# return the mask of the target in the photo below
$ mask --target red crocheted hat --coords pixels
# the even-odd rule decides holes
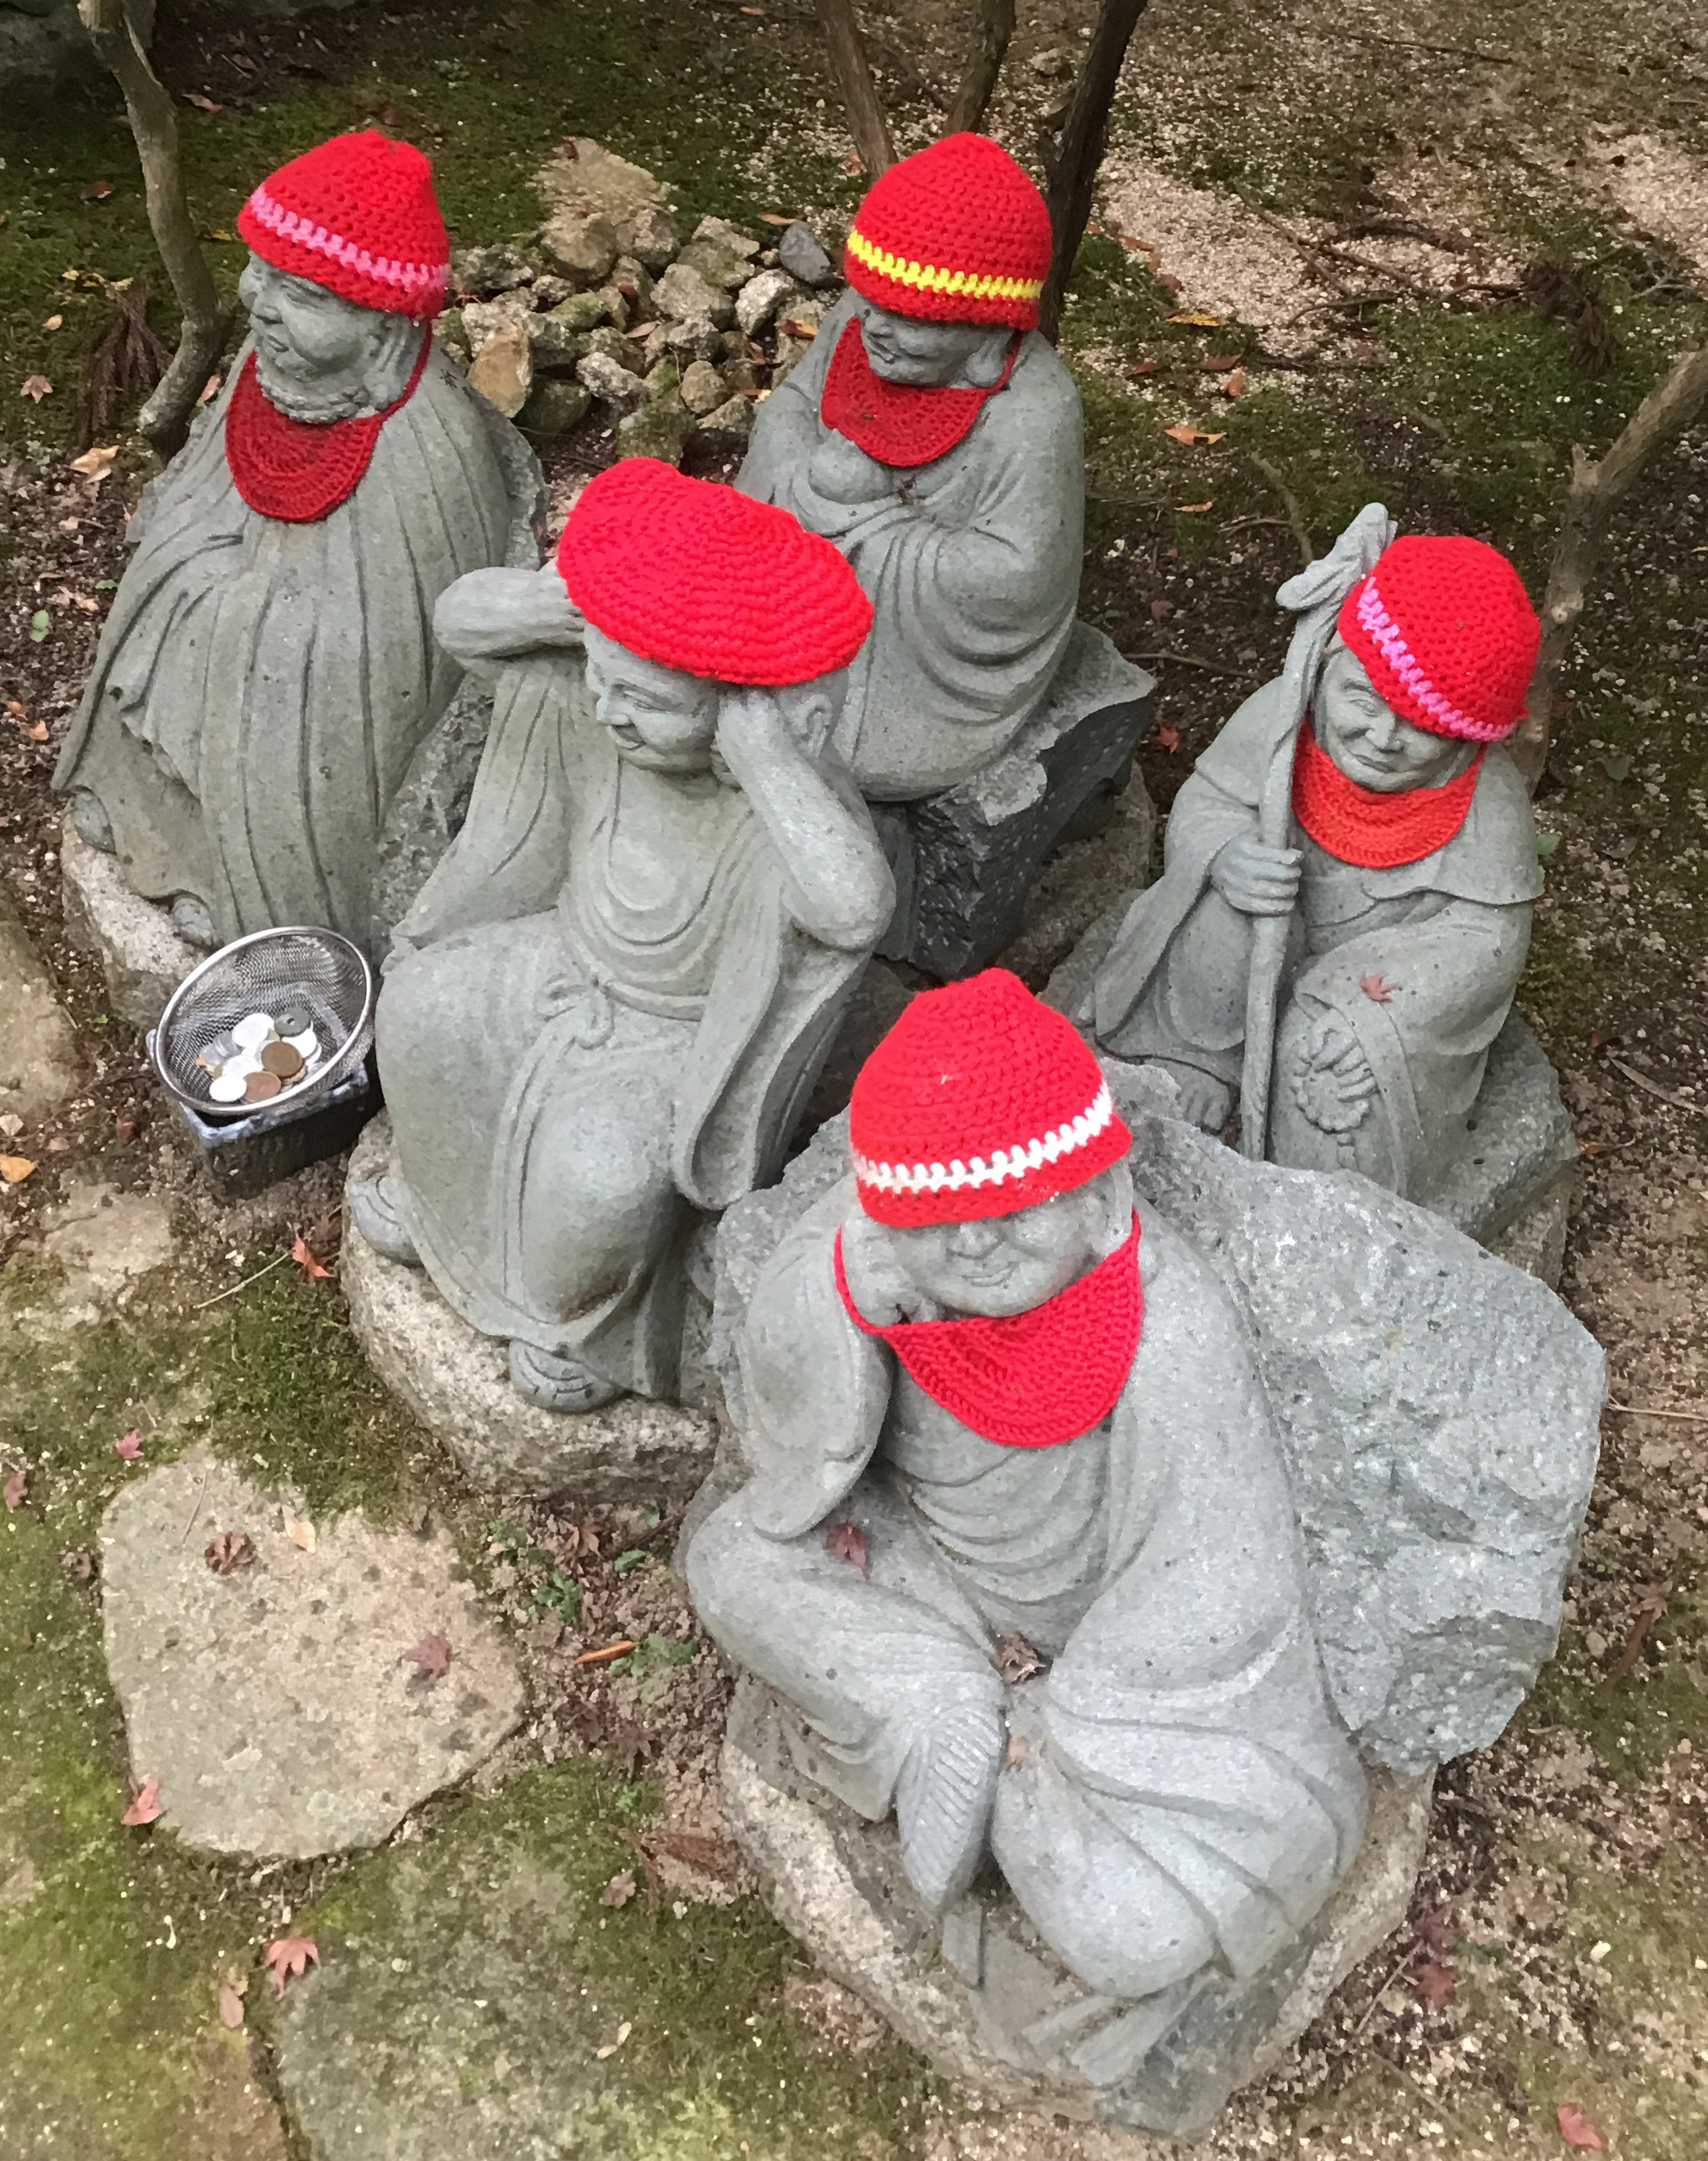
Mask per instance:
[[[781,686],[802,682],[844,667],[855,657],[870,627],[873,612],[852,571],[832,543],[806,531],[792,514],[720,484],[687,477],[662,461],[634,457],[595,474],[576,501],[559,544],[557,566],[571,599],[594,626],[634,654],[683,672],[728,683]]]
[[[449,242],[432,184],[430,162],[417,148],[370,129],[333,138],[284,165],[256,188],[238,217],[238,231],[254,252],[281,271],[315,282],[359,305],[424,319],[438,315],[443,304],[449,271]]]
[[[859,292],[879,305],[906,315],[1033,329],[1038,321],[1038,300],[1051,264],[1052,237],[1048,212],[1038,189],[1009,154],[988,137],[964,132],[944,138],[893,166],[878,179],[862,205],[845,244],[845,274]]]
[[[1379,557],[1372,572],[1351,590],[1338,615],[1338,633],[1364,665],[1377,693],[1395,713],[1426,730],[1486,743],[1509,735],[1522,716],[1539,646],[1540,624],[1515,568],[1492,546],[1470,537],[1410,536],[1396,539]]]
[[[1092,1052],[1066,1018],[1040,1003],[1011,972],[998,968],[916,997],[867,1060],[851,1090],[850,1135],[861,1206],[877,1222],[903,1228],[983,1218],[1015,1212],[1078,1186],[1123,1157],[1132,1143]]]

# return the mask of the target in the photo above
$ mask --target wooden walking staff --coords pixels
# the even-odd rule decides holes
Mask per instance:
[[[1258,839],[1267,848],[1285,849],[1291,837],[1293,772],[1299,732],[1308,714],[1321,660],[1344,598],[1371,569],[1398,530],[1382,504],[1368,504],[1344,531],[1329,552],[1278,588],[1279,605],[1299,614],[1284,671],[1282,704],[1289,722],[1270,763],[1259,802]],[[1262,1161],[1267,1152],[1277,1004],[1291,916],[1290,910],[1255,918],[1248,987],[1241,1089],[1241,1150],[1248,1158]]]

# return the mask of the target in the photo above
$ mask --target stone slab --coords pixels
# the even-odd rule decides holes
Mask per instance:
[[[688,1496],[709,1469],[716,1442],[712,1420],[703,1413],[632,1396],[584,1414],[555,1414],[527,1403],[509,1384],[506,1346],[474,1331],[441,1299],[424,1272],[384,1259],[357,1232],[347,1212],[340,1273],[357,1339],[380,1379],[423,1427],[445,1447],[472,1484],[486,1491],[534,1496],[591,1508]],[[351,1160],[352,1178],[382,1175],[391,1157],[390,1124],[383,1116],[370,1124]]]
[[[205,955],[178,934],[167,908],[136,894],[124,884],[113,857],[85,844],[68,817],[63,821],[61,847],[63,900],[68,933],[76,945],[97,955],[105,973],[112,1013],[141,1032],[154,1026],[178,983]]]
[[[1187,2136],[1204,2129],[1230,2092],[1276,2065],[1349,1972],[1403,1923],[1427,1837],[1432,1780],[1372,1773],[1370,1824],[1357,1860],[1273,1987],[1250,1999],[1259,2016],[1227,2023],[1218,2035],[1192,2030],[1192,2005],[1176,2029],[1156,2038],[1136,2074],[1098,2084],[1067,2059],[1116,2009],[1091,1996],[1038,1945],[1006,1893],[962,1901],[939,1929],[918,1901],[901,1869],[893,1822],[872,1825],[791,1774],[764,1689],[747,1678],[739,1684],[722,1759],[725,1809],[737,1841],[764,1884],[775,1914],[824,1972],[863,1998],[942,2073],[1002,2103]],[[1131,2161],[1175,2150],[1145,2142],[1131,2147]],[[1063,2038],[1042,2038],[1043,2021]]]
[[[310,1524],[292,1496],[265,1492],[200,1452],[136,1479],[109,1506],[101,1529],[105,1640],[108,1667],[124,1714],[134,1777],[158,1780],[165,1825],[192,1846],[215,1852],[298,1858],[380,1844],[419,1802],[467,1776],[517,1726],[524,1711],[523,1684],[506,1640],[459,1573],[457,1551],[445,1535],[379,1532],[358,1516]],[[203,1557],[210,1539],[241,1529],[256,1549],[253,1564],[218,1576]],[[428,1633],[443,1634],[452,1648],[449,1671],[435,1681],[422,1674],[408,1654]]]
[[[0,1033],[0,1113],[13,1113],[30,1123],[51,1110],[74,1091],[79,1082],[77,1044],[73,1025],[57,998],[50,977],[9,901],[0,891],[0,1014],[5,1017]]]

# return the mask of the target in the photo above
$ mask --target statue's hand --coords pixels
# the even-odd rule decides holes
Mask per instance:
[[[1360,1042],[1344,1022],[1332,1014],[1317,1022],[1304,1042],[1289,1078],[1294,1097],[1305,1118],[1320,1131],[1333,1134],[1349,1133],[1363,1122],[1377,1088],[1376,1078]]]
[[[827,435],[809,461],[807,479],[817,495],[831,502],[848,506],[879,501],[893,491],[888,468],[873,459],[845,435],[833,432]]]
[[[539,571],[498,568],[473,572],[455,581],[440,597],[434,612],[434,636],[445,648],[464,664],[502,661],[540,649],[563,649],[580,644],[585,620],[570,599],[554,564]]]
[[[1245,915],[1270,916],[1288,913],[1296,897],[1301,877],[1301,857],[1300,851],[1268,847],[1252,834],[1242,834],[1227,842],[1211,863],[1210,883],[1234,909]]]
[[[858,1312],[871,1325],[879,1327],[933,1316],[917,1288],[901,1266],[883,1228],[862,1214],[854,1215],[845,1223],[842,1237],[842,1260],[848,1291]]]

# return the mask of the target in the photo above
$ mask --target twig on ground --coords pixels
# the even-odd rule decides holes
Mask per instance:
[[[212,1465],[207,1463],[204,1468],[191,1513],[178,1541],[180,1548],[185,1543],[193,1529],[205,1496]]]
[[[947,120],[946,133],[978,130],[993,97],[1015,22],[1015,0],[978,0],[977,16],[967,58]]]
[[[1235,667],[1177,651],[1159,649],[1152,652],[1126,654],[1125,658],[1139,663],[1173,662],[1236,679],[1242,679],[1258,672],[1256,667]]]
[[[1603,1406],[1607,1410],[1623,1414],[1677,1420],[1694,1423],[1708,1423],[1708,1411],[1697,1412],[1664,1407],[1654,1407],[1617,1403],[1610,1399]]]
[[[895,152],[884,111],[876,91],[851,0],[816,0],[818,14],[824,30],[831,65],[864,177],[873,181],[895,162]]]
[[[1699,1104],[1665,1089],[1625,1061],[1610,1052],[1606,1053],[1607,1061],[1633,1083],[1652,1096],[1672,1106],[1700,1116],[1708,1114],[1708,1105]]]
[[[1381,1999],[1399,1978],[1424,1946],[1415,1935],[1406,1950],[1388,1972],[1373,1994],[1350,2038],[1355,2042],[1361,2038],[1381,2005]]]
[[[292,1257],[288,1251],[279,1255],[260,1269],[234,1285],[193,1307],[192,1311],[201,1311],[240,1292]]]
[[[1282,498],[1290,525],[1300,546],[1302,566],[1308,568],[1317,559],[1317,554],[1307,522],[1298,499],[1278,468],[1258,451],[1247,451],[1247,459]]]

